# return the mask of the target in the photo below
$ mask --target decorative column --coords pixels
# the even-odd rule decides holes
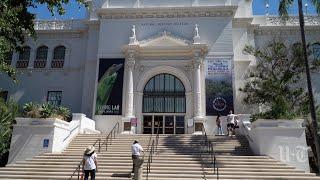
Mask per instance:
[[[135,63],[135,61],[134,52],[128,52],[128,57],[126,58],[126,62],[127,80],[126,89],[127,87],[126,96],[126,110],[125,117],[128,118],[134,117],[133,111],[134,101],[133,84],[133,71]]]
[[[194,98],[193,96],[194,102],[194,117],[202,119],[203,117],[201,108],[202,104],[201,99],[202,94],[201,91],[201,70],[202,60],[198,55],[198,53],[196,53],[194,62],[193,60],[194,76],[194,90],[193,88],[194,94],[193,92]]]

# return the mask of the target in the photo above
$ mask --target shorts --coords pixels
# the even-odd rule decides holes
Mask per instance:
[[[228,123],[227,126],[227,128],[234,128],[235,125],[232,123]]]

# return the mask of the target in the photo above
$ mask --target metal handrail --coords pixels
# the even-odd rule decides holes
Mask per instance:
[[[205,146],[209,149],[207,149],[210,154],[211,164],[213,164],[214,175],[215,173],[217,178],[217,180],[219,180],[219,168],[218,163],[216,158],[216,154],[214,149],[213,146],[213,142],[210,140],[209,139],[206,132],[204,128],[203,129],[203,134],[205,138],[205,144],[204,142]]]
[[[98,142],[98,151],[100,154],[101,148],[105,143],[106,145],[106,150],[107,152],[107,148],[109,143],[109,138],[110,140],[110,146],[112,142],[112,139],[116,139],[115,138],[116,133],[119,133],[119,122],[117,122],[114,126],[113,128],[106,137],[106,139],[102,144],[101,142],[101,138],[99,138],[94,142],[92,146],[96,146]],[[70,180],[72,180],[73,176],[77,173],[77,179],[80,180],[80,173],[82,161],[82,159],[79,164],[78,164],[76,169],[73,172],[69,179]]]
[[[150,141],[149,140],[149,144],[148,146],[149,154],[147,164],[147,172],[146,179],[148,180],[149,176],[149,174],[151,171],[151,164],[153,160],[153,155],[157,150],[159,139],[159,135],[160,123],[159,121],[157,128],[157,132],[155,141],[153,138],[152,142],[151,147],[149,145],[150,145]],[[152,133],[151,136],[149,137],[152,137]],[[151,140],[152,139],[148,139],[150,140]],[[150,151],[149,148],[149,147],[150,147]]]

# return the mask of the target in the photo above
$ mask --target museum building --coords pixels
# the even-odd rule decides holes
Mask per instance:
[[[134,133],[155,133],[155,129],[159,127],[160,133],[169,134],[193,133],[202,129],[204,123],[209,126],[214,123],[217,114],[225,115],[231,110],[237,113],[251,113],[252,109],[245,106],[242,102],[243,95],[239,90],[247,80],[246,72],[255,62],[255,58],[242,52],[246,44],[255,47],[262,47],[271,40],[279,37],[292,44],[300,41],[298,17],[293,16],[284,24],[279,17],[270,15],[258,16],[252,14],[252,0],[103,0],[88,0],[89,6],[86,20],[36,20],[35,25],[37,39],[28,39],[22,53],[14,53],[8,57],[8,62],[19,70],[19,81],[16,85],[6,78],[1,78],[2,95],[16,100],[21,104],[28,102],[49,102],[55,105],[62,105],[70,108],[72,112],[83,113],[95,120],[97,130],[104,132],[109,131],[116,122],[120,122],[123,131],[130,131]],[[318,16],[306,15],[306,25],[307,41],[312,45],[313,59],[317,61],[320,57],[320,20]],[[317,74],[314,74],[313,81],[316,99],[319,99],[320,82]]]

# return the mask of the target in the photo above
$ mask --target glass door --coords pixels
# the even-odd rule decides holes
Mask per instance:
[[[168,134],[174,134],[174,116],[165,116],[165,128],[164,126],[165,130],[164,130],[165,132],[163,133]]]
[[[184,134],[185,132],[185,120],[184,116],[176,116],[176,122],[175,133],[178,134]]]
[[[158,130],[159,127],[159,134],[163,134],[163,116],[154,116],[154,126],[153,133],[156,134],[157,134]]]
[[[151,134],[152,132],[152,116],[143,116],[143,134]]]

